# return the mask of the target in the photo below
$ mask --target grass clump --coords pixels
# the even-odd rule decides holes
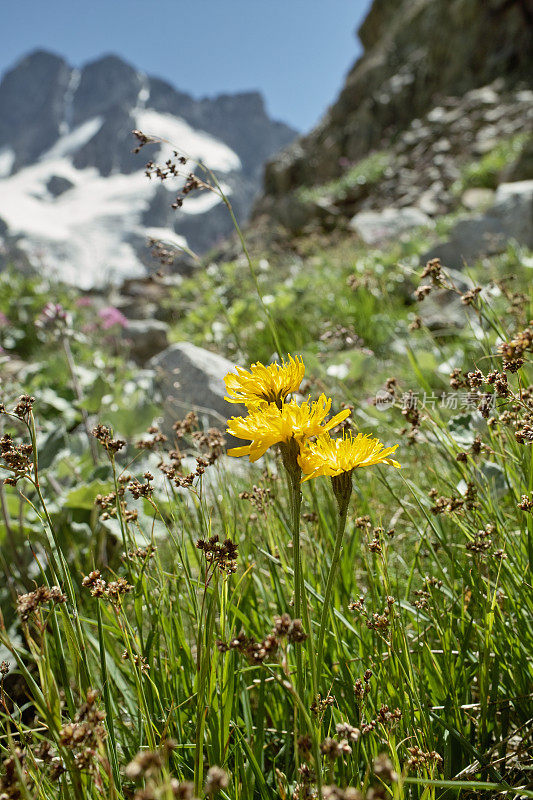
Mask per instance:
[[[526,134],[519,134],[509,139],[499,142],[495,147],[478,160],[467,165],[463,170],[461,178],[453,188],[454,193],[460,194],[470,188],[485,188],[495,190],[500,182],[500,177],[503,170],[517,159],[530,137]]]
[[[161,424],[151,386],[121,358],[117,335],[91,327],[100,316],[70,297],[37,315],[19,376],[4,379],[0,411],[0,562],[6,578],[0,590],[0,793],[9,798],[78,800],[172,798],[371,800],[533,796],[528,777],[532,710],[533,420],[533,298],[522,251],[514,248],[478,272],[466,289],[435,260],[416,270],[416,247],[383,254],[350,253],[341,243],[337,249],[311,251],[265,269],[234,262],[179,288],[185,313],[209,284],[217,298],[191,321],[189,314],[174,320],[174,336],[222,332],[225,352],[243,367],[227,380],[228,398],[248,406],[227,424],[243,445],[226,455],[223,431],[202,429],[193,410],[171,426]],[[464,327],[426,328],[420,301],[443,294],[464,308]],[[0,367],[3,377],[21,355],[7,335]],[[52,391],[64,402],[47,403],[46,364],[56,362]],[[257,302],[241,308],[239,291],[257,291]],[[272,351],[302,353],[304,358],[270,361]],[[144,420],[130,398],[148,403]],[[248,455],[247,467],[231,457]],[[42,365],[32,372],[29,356]]]
[[[331,422],[346,428],[327,441],[347,441],[347,452],[312,444],[302,459],[292,445],[303,430],[291,410],[286,434],[277,435],[277,415],[292,406],[282,387],[286,368],[291,392],[302,376],[298,363],[268,367],[259,387],[256,371],[237,393],[240,400],[254,382],[274,406],[268,413],[266,463],[247,478],[229,470],[218,433],[201,434],[193,414],[175,425],[175,442],[153,426],[134,448],[108,428],[104,408],[94,434],[98,449],[94,465],[79,452],[75,474],[64,471],[64,453],[40,459],[33,397],[24,396],[3,410],[3,566],[16,602],[4,597],[2,704],[3,787],[41,798],[208,797],[216,791],[225,798],[323,796],[445,797],[450,793],[527,795],[525,762],[531,702],[531,599],[527,576],[531,566],[531,424],[530,359],[533,336],[525,318],[531,298],[501,293],[493,303],[483,291],[462,295],[478,331],[465,361],[453,369],[445,399],[431,391],[416,354],[431,349],[432,333],[420,327],[411,333],[408,378],[389,378],[382,388],[389,398],[384,411],[358,403]],[[373,429],[385,443],[398,443],[402,470],[358,468],[349,443]],[[437,263],[424,270],[432,292],[453,284]],[[299,483],[308,468],[333,476]],[[26,558],[25,537],[32,542],[33,577]],[[345,480],[354,466],[354,496]]]
[[[303,202],[315,202],[321,199],[326,198],[334,203],[351,199],[354,195],[359,196],[366,193],[380,181],[391,161],[391,155],[385,151],[377,151],[362,159],[355,164],[349,166],[339,178],[319,186],[299,188],[296,193],[299,200]]]

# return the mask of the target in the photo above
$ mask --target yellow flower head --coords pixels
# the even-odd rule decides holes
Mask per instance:
[[[253,406],[261,402],[274,403],[279,406],[290,393],[297,391],[304,377],[305,368],[301,357],[293,358],[290,354],[286,363],[283,359],[281,364],[275,363],[265,366],[259,362],[252,364],[249,371],[237,366],[236,373],[230,372],[224,377],[228,394],[226,401],[233,403],[243,403],[248,406]]]
[[[329,434],[320,436],[316,441],[305,443],[301,449],[298,461],[305,476],[304,480],[320,476],[337,476],[343,473],[350,472],[354,469],[384,463],[400,468],[400,463],[390,458],[398,446],[386,447],[377,438],[359,433],[354,437],[349,433],[345,433],[342,438],[332,439]]]
[[[227,432],[238,438],[251,440],[250,444],[228,450],[228,455],[233,456],[249,455],[250,461],[255,461],[263,455],[269,447],[282,442],[289,442],[292,438],[300,445],[306,438],[323,434],[346,418],[350,413],[350,409],[345,409],[331,419],[326,421],[332,401],[322,394],[316,402],[306,401],[299,405],[295,400],[282,404],[280,408],[273,404],[257,409],[252,409],[247,417],[232,417],[228,422]]]

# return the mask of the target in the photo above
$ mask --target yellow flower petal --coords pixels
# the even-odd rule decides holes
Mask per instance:
[[[243,448],[235,448],[230,453],[236,455],[249,455],[251,462],[261,457],[269,447],[282,442],[288,442],[293,439],[300,443],[311,437],[319,436],[349,415],[349,409],[344,410],[330,420],[326,420],[332,401],[323,394],[314,402],[307,400],[300,404],[293,401],[282,403],[280,407],[274,404],[264,405],[263,407],[250,409],[247,417],[233,417],[228,421],[227,432],[238,438],[251,440],[251,444]]]
[[[234,457],[239,457],[244,455],[248,455],[250,452],[250,444],[245,446],[240,446],[233,448],[227,450],[227,455]]]
[[[339,438],[334,439],[326,433],[313,442],[306,442],[300,452],[299,463],[304,475],[304,480],[320,476],[329,476],[333,477],[360,468],[385,463],[400,469],[400,463],[388,457],[393,454],[398,446],[386,447],[378,439],[368,435],[358,434],[354,437],[348,433]]]
[[[252,364],[249,371],[237,366],[235,372],[231,372],[226,375],[225,380],[228,395],[225,399],[231,403],[241,403],[253,408],[259,403],[274,403],[279,406],[286,398],[290,394],[298,390],[305,374],[305,368],[301,357],[294,358],[288,354],[288,361],[282,360],[282,364],[274,363],[266,366],[259,362]]]

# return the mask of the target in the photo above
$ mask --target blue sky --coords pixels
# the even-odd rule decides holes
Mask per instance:
[[[179,88],[196,96],[259,88],[264,94],[270,114],[304,131],[312,127],[338,93],[346,73],[361,50],[354,33],[370,5],[370,0],[46,0],[3,0],[0,74],[29,51],[38,48],[54,50],[76,66],[105,53],[117,53],[141,70],[168,80]]]

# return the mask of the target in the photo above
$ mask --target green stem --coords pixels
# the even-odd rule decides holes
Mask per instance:
[[[294,599],[294,617],[298,619],[302,619],[302,586],[301,563],[300,538],[300,515],[302,498],[299,477],[294,474],[289,474],[289,481],[291,500],[291,528],[293,548]],[[303,690],[304,686],[303,679],[302,652],[301,646],[295,645],[297,677],[296,683],[298,694],[303,701]]]
[[[325,633],[330,611],[332,592],[342,549],[342,544],[346,523],[347,514],[351,492],[351,473],[344,473],[336,479],[332,480],[334,491],[338,505],[338,519],[335,543],[323,602],[319,633],[316,668],[317,680],[320,682],[322,668]],[[349,479],[349,483],[345,480],[346,475]],[[342,487],[339,486],[342,478]]]
[[[308,602],[306,593],[305,578],[303,578],[301,582],[302,596],[302,603],[304,615],[303,620],[305,629],[307,633],[308,654],[311,670],[311,677],[312,697],[316,698],[318,691],[316,668],[316,654],[314,644],[314,639]]]
[[[67,612],[63,609],[63,616],[71,630],[78,649],[78,665],[80,674],[83,678],[84,687],[87,691],[91,683],[86,651],[85,640],[78,611],[75,592],[70,572],[53,524],[40,485],[39,474],[36,427],[33,413],[30,412],[29,419],[26,423],[30,436],[33,454],[34,474],[31,481],[36,490],[44,515],[50,536],[47,535],[50,546],[47,553],[54,579],[59,583],[59,575],[63,574],[64,584],[71,606],[73,621]],[[57,559],[53,549],[57,552]],[[59,571],[58,564],[62,567]]]

